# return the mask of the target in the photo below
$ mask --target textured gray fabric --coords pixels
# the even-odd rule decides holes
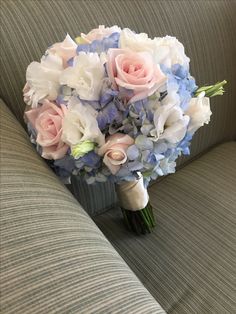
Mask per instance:
[[[89,215],[93,217],[106,211],[114,207],[117,203],[117,199],[115,190],[115,186],[109,182],[94,184],[96,185],[87,185],[86,181],[77,176],[73,176],[71,179],[71,184],[67,186],[72,193]]]
[[[22,89],[25,83],[25,72],[29,63],[34,60],[39,60],[47,47],[53,43],[62,40],[67,32],[74,38],[82,32],[86,32],[100,24],[110,25],[117,24],[123,27],[129,27],[138,32],[146,32],[151,36],[164,36],[168,34],[177,37],[185,45],[187,53],[191,58],[191,69],[199,84],[208,84],[224,79],[228,80],[226,96],[212,99],[212,106],[213,116],[210,124],[199,131],[193,139],[190,159],[216,144],[236,137],[235,119],[236,111],[235,101],[236,97],[236,71],[236,58],[235,37],[236,21],[235,17],[236,1],[191,0],[187,1],[129,0],[1,0],[1,39],[2,43],[1,56],[1,63],[0,95],[4,99],[21,122],[24,108],[22,96]],[[83,200],[90,199],[93,194],[93,188],[89,189],[84,184],[82,189],[87,191],[86,197],[81,197],[77,191],[75,195],[91,214],[97,213],[109,207],[110,203],[115,203],[114,186],[106,185],[111,193],[109,197],[104,197],[105,191],[104,186],[100,185],[96,189],[96,197],[87,203]],[[73,190],[81,189],[81,181],[74,184]],[[182,157],[177,164],[183,164],[188,158]]]
[[[0,291],[1,295],[0,304],[1,313],[7,314],[14,313],[20,314],[65,313],[95,314],[114,313],[147,313],[165,313],[162,309],[131,271],[122,259],[77,202],[48,168],[36,153],[29,142],[25,132],[7,108],[0,102],[1,165],[1,189],[0,193],[1,213],[1,248]]]
[[[151,36],[163,36],[167,34],[175,36],[185,45],[187,53],[191,58],[191,69],[199,84],[207,84],[224,79],[228,80],[227,92],[224,97],[212,99],[212,107],[213,115],[211,123],[199,131],[194,138],[191,149],[191,158],[204,151],[213,145],[236,137],[235,119],[236,111],[235,101],[236,95],[236,71],[236,59],[235,36],[236,20],[234,16],[236,9],[236,1],[221,1],[193,0],[187,1],[127,0],[29,0],[1,0],[1,37],[2,45],[1,54],[2,70],[0,82],[0,94],[21,122],[24,108],[22,96],[22,89],[25,83],[25,72],[29,63],[34,60],[39,60],[47,47],[53,43],[62,40],[68,31],[73,38],[82,32],[86,32],[100,24],[110,25],[117,24],[123,27],[129,27],[138,32],[146,32]],[[93,194],[93,188],[89,189],[85,184],[82,189],[87,191],[86,198],[81,197],[78,192],[74,194],[91,214],[97,213],[109,207],[110,203],[115,203],[114,186],[106,185],[111,193],[108,198],[104,197],[105,191],[104,186],[100,185],[94,189],[98,191],[92,202],[85,203],[84,199],[90,199]],[[74,184],[73,191],[81,188],[81,181]],[[184,157],[179,160],[179,165],[184,163],[188,159]]]
[[[219,146],[173,175],[171,175],[149,189],[150,197],[157,223],[155,230],[151,235],[140,237],[135,236],[128,232],[123,225],[120,211],[112,211],[94,218],[97,224],[147,288],[168,313],[183,314],[216,314],[235,313],[236,305],[236,268],[235,264],[236,256],[236,166],[236,142],[229,142]]]

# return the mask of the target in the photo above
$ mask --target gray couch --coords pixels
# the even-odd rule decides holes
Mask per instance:
[[[232,0],[224,1],[193,0],[188,1],[120,0],[2,0],[1,5],[1,71],[0,94],[2,99],[0,103],[1,155],[1,269],[0,288],[1,296],[0,307],[2,313],[85,313],[118,313],[180,313],[235,313],[235,275],[236,169],[236,105],[236,70],[235,21],[236,2]],[[180,159],[178,172],[150,186],[149,193],[158,225],[152,234],[138,237],[127,231],[123,224],[121,213],[115,206],[106,212],[95,212],[90,204],[92,219],[36,153],[30,143],[22,119],[24,108],[21,91],[24,85],[26,67],[31,61],[39,59],[48,45],[63,39],[66,32],[75,37],[81,32],[86,32],[100,24],[126,26],[139,32],[143,31],[152,36],[174,35],[185,45],[187,53],[191,58],[191,70],[200,85],[225,79],[229,82],[225,96],[212,99],[213,118],[210,124],[199,131],[193,140],[191,157]],[[94,208],[99,202],[99,208],[106,208],[115,201],[112,185],[100,185],[93,196]],[[85,193],[82,197],[84,204],[92,192],[80,182],[77,188]],[[109,199],[105,196],[109,190]]]

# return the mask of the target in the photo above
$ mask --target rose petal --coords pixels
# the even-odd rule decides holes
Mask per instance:
[[[43,147],[42,153],[42,157],[46,159],[51,159],[55,160],[63,158],[67,152],[69,148],[69,146],[63,143],[62,146],[56,146],[58,145],[47,147]]]
[[[110,158],[106,155],[105,154],[103,161],[105,165],[106,165],[113,175],[115,175],[119,170],[121,166],[119,165],[114,165],[110,162]]]
[[[110,136],[106,139],[106,143],[98,150],[98,154],[102,156],[103,155],[104,155],[107,150],[111,147],[115,145],[123,144],[127,146],[133,145],[134,141],[129,135],[125,135],[121,133],[117,133]]]

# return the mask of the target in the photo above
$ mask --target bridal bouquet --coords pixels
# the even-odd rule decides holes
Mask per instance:
[[[101,26],[73,40],[68,34],[64,41],[54,44],[47,49],[40,62],[33,62],[28,66],[26,74],[26,84],[23,91],[27,106],[25,116],[31,140],[36,146],[38,152],[43,158],[48,159],[51,167],[65,181],[72,175],[82,176],[89,184],[110,180],[116,184],[118,196],[125,220],[130,229],[138,233],[150,232],[155,223],[147,191],[148,183],[160,176],[175,172],[176,160],[181,154],[190,154],[189,148],[192,137],[199,128],[210,121],[211,114],[209,97],[223,94],[224,81],[211,86],[197,88],[194,78],[189,73],[189,59],[185,54],[184,47],[176,38],[168,36],[150,39],[146,33],[137,34],[129,29],[121,29],[117,26],[107,28]]]

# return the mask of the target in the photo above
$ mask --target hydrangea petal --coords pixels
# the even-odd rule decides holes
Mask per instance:
[[[153,148],[153,143],[150,139],[143,135],[139,135],[135,140],[135,143],[138,148],[142,150],[152,150]]]
[[[132,145],[128,147],[127,152],[127,156],[129,160],[134,160],[138,158],[139,154],[140,154],[138,149],[136,145]]]

